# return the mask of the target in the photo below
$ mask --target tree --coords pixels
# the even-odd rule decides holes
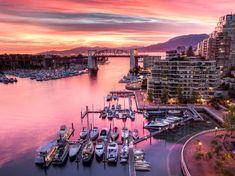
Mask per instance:
[[[149,89],[147,99],[149,102],[153,102],[153,92],[154,91],[150,90]]]
[[[193,49],[193,48],[194,47],[190,46],[187,51],[187,53],[186,53],[188,57],[193,56],[195,56]]]
[[[146,78],[142,80],[141,88],[145,90],[147,89],[147,78]]]
[[[160,98],[162,103],[166,104],[168,101],[169,97],[168,92],[166,88],[163,89],[163,90]]]
[[[198,99],[200,99],[200,94],[197,92],[193,91],[192,94],[191,99],[191,103],[197,103]]]
[[[184,102],[184,98],[182,93],[182,89],[179,85],[176,90],[177,99],[178,103],[183,103]]]
[[[234,136],[233,135],[233,133],[235,129],[235,106],[231,106],[229,109],[229,111],[227,115],[225,116],[223,125],[229,132],[230,130],[230,137]]]

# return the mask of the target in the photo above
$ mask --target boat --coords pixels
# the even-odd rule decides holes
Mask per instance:
[[[155,110],[151,110],[153,111],[148,111],[149,116],[160,115],[164,115],[165,113],[165,111]]]
[[[107,113],[103,111],[100,113],[100,118],[105,119],[107,117]]]
[[[122,130],[122,139],[127,139],[129,136],[129,131],[125,126]]]
[[[103,128],[100,133],[100,139],[105,140],[107,140],[109,133],[109,132],[108,128]]]
[[[85,163],[89,163],[91,162],[94,155],[94,146],[92,142],[93,141],[88,141],[88,142],[84,147],[83,151],[82,152],[82,160],[85,165]]]
[[[130,111],[129,116],[131,119],[131,120],[135,120],[135,113],[132,111]]]
[[[78,142],[74,142],[76,143],[72,143],[69,148],[69,156],[70,158],[74,158],[76,155],[77,157],[77,155],[81,148],[81,144]]]
[[[147,118],[150,116],[148,112],[146,111],[144,111],[143,114],[144,117]]]
[[[108,163],[117,163],[118,157],[118,144],[116,142],[112,142],[108,145],[107,150],[107,159]]]
[[[115,118],[119,118],[118,119],[120,118],[119,113],[119,111],[115,111],[115,115],[114,113]]]
[[[116,127],[115,126],[111,132],[111,137],[113,141],[117,140],[119,136],[118,128]]]
[[[128,161],[129,153],[129,146],[127,144],[123,144],[121,149],[120,158],[120,162],[122,163],[126,163]]]
[[[111,107],[111,111],[115,112],[115,105],[112,105]]]
[[[118,98],[118,96],[116,95],[114,95],[112,96],[113,100],[117,100]]]
[[[99,134],[99,132],[98,127],[93,127],[90,132],[90,139],[94,141],[95,140],[98,138]]]
[[[103,156],[105,147],[103,140],[99,140],[96,145],[95,149],[95,153],[98,158],[101,158]]]
[[[37,149],[37,153],[34,160],[34,163],[39,165],[48,166],[52,161],[52,160],[54,157],[56,153],[57,149],[57,141],[55,140],[51,141],[49,143],[42,146]]]
[[[57,135],[59,140],[65,140],[69,139],[69,138],[73,132],[74,130],[71,128],[66,127],[66,125],[62,125],[60,128],[60,129]]]
[[[106,99],[107,101],[111,101],[112,99],[112,95],[108,94],[110,95],[107,95]]]
[[[134,129],[133,134],[132,136],[134,140],[137,140],[139,138],[138,129]]]
[[[116,110],[120,111],[121,109],[121,104],[117,104],[116,106]]]
[[[69,144],[64,142],[63,142],[59,144],[58,149],[52,161],[52,164],[55,165],[59,165],[64,163],[69,151]]]
[[[87,137],[87,133],[88,133],[85,127],[83,127],[81,132],[80,133],[80,137],[81,139],[85,139]]]
[[[140,149],[133,149],[134,158],[135,170],[140,171],[149,171],[151,170],[151,166],[149,161],[148,163],[145,159],[145,155],[144,150]]]
[[[181,110],[168,110],[168,114],[181,114]]]
[[[149,129],[160,129],[169,125],[171,123],[169,123],[165,121],[160,122],[162,121],[151,121],[147,123],[144,127],[144,128]]]
[[[107,118],[111,120],[114,116],[114,112],[110,110],[109,112],[108,110],[107,117]]]

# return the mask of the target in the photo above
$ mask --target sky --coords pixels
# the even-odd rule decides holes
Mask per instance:
[[[98,46],[115,47],[138,46],[145,46],[166,41],[171,38],[179,35],[208,33],[212,32],[220,16],[231,13],[235,4],[235,0],[0,0],[0,53],[36,53],[49,50],[63,50],[83,46]]]

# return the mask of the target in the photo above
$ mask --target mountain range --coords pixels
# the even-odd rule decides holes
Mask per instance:
[[[173,50],[177,48],[177,46],[183,46],[187,47],[191,46],[196,47],[198,43],[204,39],[208,38],[208,35],[206,34],[188,34],[190,35],[185,35],[179,36],[172,38],[165,42],[151,45],[143,47],[139,46],[123,47],[115,48],[118,49],[128,50],[136,48],[138,49],[138,52],[164,52],[168,50]],[[96,46],[98,47],[80,47],[74,48],[67,50],[58,51],[54,50],[38,53],[39,54],[48,55],[46,54],[55,55],[60,55],[64,56],[68,55],[85,54],[86,54],[88,50],[95,50],[112,49],[107,47],[102,47]]]

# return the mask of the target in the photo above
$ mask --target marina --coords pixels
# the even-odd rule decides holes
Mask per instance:
[[[111,75],[107,74],[107,69],[113,69],[114,62],[125,72],[128,68],[123,67],[127,61],[116,58],[110,60],[113,64],[108,65],[102,65],[97,78],[92,78],[87,75],[77,77],[65,78],[65,79],[40,83],[40,87],[44,86],[44,89],[39,88],[39,83],[26,79],[19,78],[18,85],[22,85],[22,89],[30,90],[32,99],[27,102],[23,101],[18,105],[20,109],[14,110],[19,114],[19,118],[26,118],[28,122],[21,125],[25,130],[24,140],[32,149],[27,149],[28,152],[24,149],[21,142],[18,142],[20,153],[14,155],[15,162],[5,165],[1,168],[0,175],[14,175],[14,170],[9,168],[13,167],[22,175],[50,175],[63,175],[70,172],[72,176],[77,174],[86,175],[98,172],[102,175],[109,173],[113,175],[130,175],[134,173],[137,175],[143,175],[142,171],[135,171],[135,164],[131,160],[131,145],[129,142],[129,155],[127,163],[125,165],[125,154],[123,149],[122,156],[122,163],[120,158],[123,144],[121,138],[126,136],[127,132],[122,133],[124,126],[134,135],[134,130],[138,128],[138,134],[139,138],[134,140],[132,136],[130,140],[133,144],[133,149],[143,149],[145,152],[145,161],[151,163],[151,170],[143,173],[151,176],[155,173],[162,175],[167,175],[169,171],[159,165],[159,160],[166,166],[169,151],[165,147],[173,147],[175,143],[169,142],[174,138],[180,138],[190,133],[195,130],[203,128],[215,128],[211,123],[205,124],[200,121],[190,120],[186,122],[187,126],[181,125],[173,129],[163,131],[160,134],[158,131],[152,132],[143,128],[143,124],[147,123],[149,119],[143,118],[143,112],[136,109],[136,103],[132,92],[124,93],[123,98],[120,93],[118,98],[112,98],[112,101],[105,101],[105,105],[103,100],[110,92],[114,86],[105,87],[100,85],[116,85],[116,90],[123,90],[123,85],[117,83],[122,73],[114,73]],[[60,125],[65,124],[69,127],[73,122],[74,130],[69,139],[69,144],[83,136],[80,149],[75,159],[65,159],[63,165],[50,165],[45,168],[34,166],[34,154],[37,148],[43,144],[57,138],[56,131],[60,130]],[[109,140],[112,141],[111,136],[116,139],[119,149],[119,157],[116,165],[110,164],[106,161],[107,155],[107,143],[105,143],[103,160],[93,157],[91,164],[83,164],[82,156],[82,152],[89,138],[92,127],[98,127],[100,136],[101,130],[105,128],[111,130]],[[110,111],[115,103],[115,110],[121,110],[119,114],[128,115],[126,109],[132,110],[135,114],[135,121],[130,118],[112,118],[112,120],[100,117],[101,112],[105,106],[109,106],[110,102]],[[17,95],[17,99],[21,99],[27,95],[25,92],[21,94],[11,94],[6,97],[1,97],[2,102],[14,101],[14,97]],[[48,125],[38,127],[35,132],[41,136],[33,139],[29,130],[32,130],[31,123],[39,124],[43,123]],[[175,175],[181,175],[181,168],[170,164],[170,168],[174,169]],[[10,109],[1,109],[7,120],[11,116]],[[177,158],[177,150],[172,150],[170,157]],[[54,89],[58,91],[51,91],[47,95],[43,94],[43,90]],[[33,112],[42,111],[41,106],[44,107],[42,116]],[[21,163],[21,157],[28,157],[25,163]],[[35,107],[33,101],[38,101],[43,101]],[[10,143],[5,142],[5,146],[12,147]],[[85,87],[77,83],[84,82],[84,85],[90,85]],[[94,142],[94,155],[95,157],[96,144]],[[85,105],[89,105],[87,115]],[[31,166],[27,169],[17,169],[18,168],[28,168],[25,166]],[[127,95],[132,96],[131,102]],[[64,105],[64,99],[69,106]],[[114,137],[118,134],[114,132],[117,131],[120,136]],[[90,92],[91,88],[96,91]],[[117,101],[120,105],[116,107]],[[58,113],[58,109],[63,110]],[[26,109],[23,107],[32,107]],[[2,92],[5,90],[1,87]],[[67,156],[69,158],[69,150]],[[53,118],[53,123],[50,122]],[[22,114],[29,114],[27,116]],[[87,122],[87,116],[89,117]]]

